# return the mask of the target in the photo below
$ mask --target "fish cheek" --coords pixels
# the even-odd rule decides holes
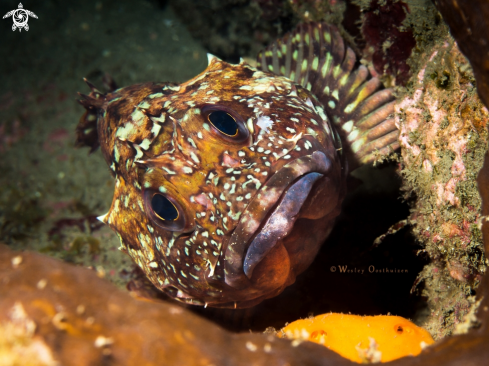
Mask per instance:
[[[251,281],[254,287],[263,291],[269,292],[278,288],[287,286],[294,282],[295,278],[289,279],[291,273],[289,255],[287,251],[281,242],[278,242],[254,269]]]

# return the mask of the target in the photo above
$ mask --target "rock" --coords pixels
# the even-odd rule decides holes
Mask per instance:
[[[309,365],[341,366],[356,365],[321,346],[310,342],[292,342],[263,334],[233,334],[175,305],[136,300],[107,281],[98,277],[94,271],[71,265],[37,253],[12,251],[6,245],[0,245],[0,356],[1,360],[16,361],[6,364],[23,365],[200,365]],[[481,304],[478,316],[482,323],[480,328],[463,335],[450,337],[426,349],[417,357],[408,357],[391,362],[391,366],[432,365],[454,366],[464,364],[483,365],[489,357],[489,329],[487,325],[489,316],[488,282],[485,278],[481,286],[485,299]],[[479,182],[489,187],[489,162]],[[487,192],[483,196],[487,204]]]
[[[71,265],[43,255],[31,252],[15,252],[0,244],[0,357],[18,357],[22,362],[17,365],[54,365],[54,359],[62,365],[266,365],[296,364],[301,365],[347,365],[351,363],[321,346],[307,342],[292,345],[290,341],[278,339],[271,335],[255,334],[232,334],[180,307],[160,302],[138,301],[109,282],[98,277],[95,271]],[[18,336],[12,340],[4,340],[15,328]]]
[[[411,88],[406,88],[406,95],[396,102],[396,123],[400,131],[403,185],[405,199],[413,201],[409,221],[416,239],[423,244],[431,262],[420,274],[418,279],[424,282],[423,296],[427,297],[431,317],[424,326],[438,339],[451,334],[456,325],[462,322],[474,302],[470,295],[477,286],[481,275],[485,269],[485,259],[481,232],[478,226],[481,220],[481,200],[477,190],[476,177],[482,166],[487,147],[489,112],[479,99],[474,86],[475,82],[470,66],[451,37],[447,35],[446,39],[442,39],[428,53],[421,56],[419,61],[420,69],[413,79]]]
[[[489,26],[489,2],[482,0],[461,1],[443,0],[435,0],[433,1],[448,25],[453,36],[457,41],[463,54],[470,60],[477,82],[477,87],[479,95],[484,104],[489,107],[489,64],[487,61],[487,56],[489,52],[489,45],[487,37]]]

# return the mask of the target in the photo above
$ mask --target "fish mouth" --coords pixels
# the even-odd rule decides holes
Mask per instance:
[[[259,229],[256,235],[250,243],[245,256],[243,267],[244,272],[249,279],[251,279],[253,271],[256,266],[270,251],[276,244],[280,240],[288,235],[298,217],[299,212],[307,198],[315,182],[325,175],[315,172],[304,174],[286,188],[285,192],[264,224]]]
[[[315,183],[326,175],[331,169],[333,160],[329,158],[321,151],[314,151],[312,154],[300,157],[285,165],[272,176],[260,189],[241,216],[240,220],[229,241],[224,256],[224,271],[226,284],[238,290],[250,287],[254,269],[276,248],[277,243],[288,235],[292,229],[302,207],[308,198]]]

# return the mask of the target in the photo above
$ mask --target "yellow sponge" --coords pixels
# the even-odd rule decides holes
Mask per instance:
[[[279,332],[278,336],[291,339],[307,340],[321,344],[336,352],[346,358],[359,363],[376,362],[386,362],[407,356],[417,356],[424,347],[435,342],[430,334],[407,319],[397,316],[364,316],[329,313],[310,318],[294,321]]]

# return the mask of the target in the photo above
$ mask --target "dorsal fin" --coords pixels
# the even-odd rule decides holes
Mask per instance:
[[[94,84],[93,84],[85,78],[82,78],[91,90],[89,95],[78,93],[81,98],[77,101],[87,110],[80,119],[76,129],[76,141],[75,143],[77,147],[88,146],[90,147],[90,153],[96,150],[99,146],[97,126],[98,114],[100,110],[105,102],[107,94],[98,90]],[[116,84],[109,74],[105,74],[103,79],[104,86],[111,92],[117,88]]]
[[[270,72],[287,77],[311,91],[324,106],[328,117],[336,127],[342,139],[344,152],[353,168],[359,164],[373,162],[379,154],[384,155],[398,148],[398,131],[394,122],[394,98],[392,88],[383,89],[379,78],[372,78],[364,65],[357,66],[355,54],[351,48],[346,46],[336,27],[322,23],[306,23],[300,25],[293,31],[258,54],[258,68]]]

